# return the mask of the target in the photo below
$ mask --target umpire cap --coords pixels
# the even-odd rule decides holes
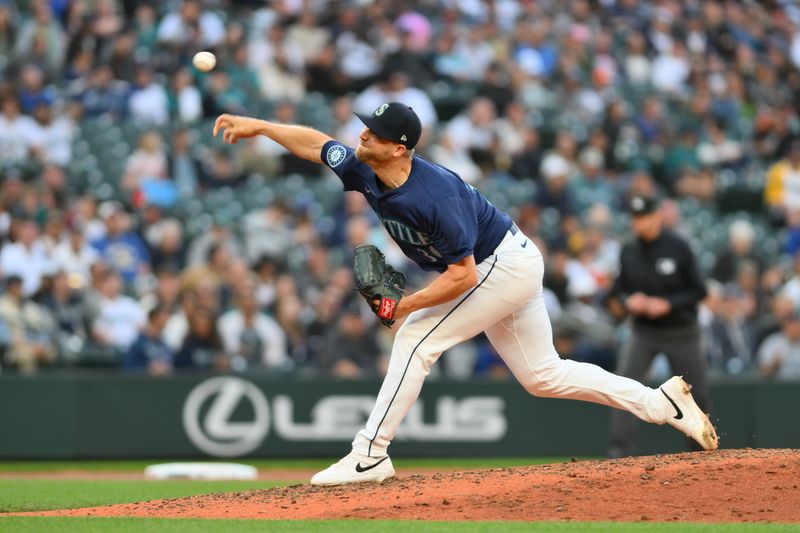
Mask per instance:
[[[410,106],[396,102],[382,104],[370,115],[355,113],[358,118],[373,132],[380,137],[403,145],[410,150],[418,143],[422,130],[420,119]]]
[[[629,213],[633,216],[646,215],[655,212],[658,208],[658,202],[655,198],[647,196],[638,196],[638,195],[630,198],[627,205]]]

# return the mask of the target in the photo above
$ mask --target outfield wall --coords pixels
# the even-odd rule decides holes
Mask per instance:
[[[0,458],[118,458],[279,457],[339,456],[346,452],[356,431],[365,423],[380,382],[374,381],[289,380],[259,375],[212,376],[192,375],[161,379],[92,373],[84,375],[59,375],[36,377],[0,376]],[[579,402],[530,397],[516,382],[460,382],[430,381],[390,448],[393,456],[484,456],[603,455],[607,447],[609,408]],[[721,447],[800,447],[800,384],[727,382],[712,387]],[[683,451],[686,441],[672,428],[640,424],[639,434],[642,453]]]

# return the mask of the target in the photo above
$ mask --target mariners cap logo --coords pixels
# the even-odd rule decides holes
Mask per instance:
[[[647,196],[635,196],[629,200],[629,210],[631,214],[635,216],[653,213],[657,211],[658,204],[655,198]]]
[[[375,116],[381,116],[389,106],[389,104],[387,103],[383,103],[374,113]]]

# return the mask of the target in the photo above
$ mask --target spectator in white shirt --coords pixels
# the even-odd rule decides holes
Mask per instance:
[[[55,115],[52,107],[49,103],[43,102],[37,105],[34,110],[34,116],[38,130],[35,135],[35,150],[41,160],[45,164],[54,164],[64,167],[72,160],[72,146],[75,134],[75,125],[71,119],[64,115]]]
[[[485,26],[474,26],[469,28],[464,36],[460,36],[455,46],[455,52],[470,59],[471,65],[471,76],[473,80],[477,81],[483,78],[490,64],[497,59],[497,52],[490,41],[486,37]]]
[[[158,179],[165,179],[167,175],[167,160],[162,139],[158,132],[151,131],[145,133],[140,137],[138,147],[129,157],[126,163],[125,172],[122,181],[123,188],[132,191],[137,191],[145,180]]]
[[[90,270],[92,264],[99,260],[99,255],[95,249],[89,245],[80,226],[74,225],[70,228],[68,236],[61,241],[54,249],[52,258],[58,270],[62,270],[68,275],[70,283],[73,287],[83,288],[88,286],[91,274]]]
[[[301,100],[305,94],[305,83],[303,78],[304,58],[301,50],[286,39],[284,29],[279,25],[274,25],[266,30],[265,35],[252,41],[248,48],[249,65],[258,76],[262,96],[268,99],[275,100],[287,99],[295,102]]]
[[[106,226],[104,221],[98,215],[98,209],[97,200],[87,193],[74,201],[74,211],[75,223],[79,225],[87,242],[91,242],[102,239],[106,234]]]
[[[39,129],[32,117],[20,114],[20,104],[14,96],[7,96],[2,102],[2,111],[0,115],[0,164],[24,164],[28,159],[32,148],[38,144]]]
[[[46,220],[43,226],[39,240],[43,245],[47,256],[52,262],[54,249],[62,240],[67,234],[66,220],[63,213],[55,209],[49,209]],[[53,261],[53,268],[55,268],[55,264]]]
[[[122,280],[118,273],[112,271],[106,274],[100,283],[99,288],[100,296],[98,314],[92,325],[92,332],[94,340],[101,345],[107,347],[112,347],[125,351],[136,339],[140,329],[145,323],[145,313],[135,300],[122,294]]]
[[[304,8],[296,23],[289,27],[286,37],[288,42],[299,50],[303,57],[304,61],[308,62],[318,56],[330,40],[330,30],[318,22],[317,17],[313,10],[309,8]]]
[[[291,227],[292,223],[288,206],[281,202],[275,202],[271,205],[267,206],[260,210],[253,210],[241,219],[241,232],[245,242],[246,252],[248,261],[254,262],[264,255],[272,257],[283,257],[290,250],[293,245]]]
[[[479,165],[491,160],[496,138],[496,111],[494,103],[486,97],[481,97],[473,100],[467,112],[457,115],[445,127],[444,134],[448,139],[453,150],[462,151],[468,153],[474,162]]]
[[[203,10],[201,3],[197,0],[184,0],[180,7],[179,12],[168,13],[159,24],[157,32],[159,42],[179,47],[188,47],[195,46],[199,49],[213,48],[222,44],[225,36],[225,27],[220,17],[212,12]]]
[[[15,275],[23,279],[23,292],[25,296],[30,297],[38,291],[43,276],[54,273],[53,263],[47,255],[45,248],[39,237],[39,228],[33,220],[18,220],[16,224],[16,238],[15,242],[5,245],[0,252],[0,271],[4,278]]]
[[[40,1],[36,2],[30,2],[27,6],[31,14],[19,29],[15,45],[14,55],[17,60],[23,60],[32,56],[38,46],[42,47],[43,57],[46,61],[46,67],[51,71],[57,71],[62,63],[66,46],[66,33],[53,13],[51,2]]]
[[[795,309],[781,322],[781,330],[767,337],[762,343],[757,355],[760,372],[764,377],[780,379],[800,379],[800,310]]]
[[[745,154],[741,143],[735,139],[729,138],[723,128],[722,124],[712,120],[707,120],[704,135],[705,138],[697,145],[697,155],[701,164],[714,168],[738,167],[741,164]]]
[[[145,65],[140,65],[136,72],[136,80],[130,97],[128,101],[129,108],[132,118],[139,124],[149,126],[162,126],[167,124],[169,120],[168,97],[165,88],[154,79],[154,74],[151,68]]]
[[[339,70],[348,78],[353,81],[353,88],[364,88],[372,78],[380,72],[382,61],[380,53],[376,48],[370,44],[368,36],[369,30],[368,25],[362,23],[358,5],[347,5],[337,13],[341,30],[335,40],[335,47]]]
[[[670,10],[664,7],[656,7],[652,12],[651,26],[647,34],[648,41],[652,44],[656,51],[663,54],[669,52],[675,42],[673,26],[674,20],[674,15]]]
[[[195,85],[191,73],[188,69],[181,69],[175,75],[172,80],[172,89],[175,99],[175,108],[173,112],[180,121],[186,124],[190,124],[195,122],[202,118],[203,110],[202,96],[200,91]]]
[[[6,349],[6,361],[16,366],[24,373],[33,373],[40,364],[52,363],[56,358],[56,350],[53,342],[55,326],[51,317],[46,310],[22,294],[22,280],[17,276],[11,276],[6,279],[6,291],[0,298],[0,343],[4,344]]]
[[[512,101],[505,107],[505,115],[497,120],[495,124],[495,128],[498,144],[498,152],[509,157],[516,157],[522,154],[526,147],[526,141],[532,128],[528,122],[525,109],[521,102],[516,101]]]
[[[647,43],[644,37],[640,34],[636,32],[632,32],[627,41],[627,50],[624,61],[624,72],[629,82],[633,85],[640,86],[644,86],[648,84],[651,74],[651,62],[647,55]]]
[[[454,147],[450,136],[444,135],[439,139],[439,143],[435,144],[430,150],[430,156],[432,161],[453,171],[467,183],[471,184],[475,184],[482,178],[482,172],[479,166],[475,164],[467,151],[463,149]]]
[[[231,360],[230,365],[233,370],[240,371],[250,368],[284,368],[291,363],[287,355],[286,338],[285,334],[276,321],[258,310],[257,304],[252,290],[241,290],[237,295],[236,308],[222,315],[218,321],[218,328],[225,353]]]
[[[652,83],[656,90],[669,93],[678,93],[682,91],[690,73],[690,67],[685,48],[683,44],[677,41],[673,45],[667,47],[664,52],[657,56],[652,65],[651,76]]]

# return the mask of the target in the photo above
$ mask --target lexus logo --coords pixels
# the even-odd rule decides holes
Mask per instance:
[[[266,438],[269,427],[269,409],[267,401],[263,394],[254,384],[237,377],[217,377],[205,381],[197,385],[189,394],[184,404],[182,416],[184,428],[189,438],[196,447],[212,456],[225,457],[242,456],[255,450]],[[236,409],[244,400],[252,406],[253,419],[245,421],[232,421],[231,417]]]

